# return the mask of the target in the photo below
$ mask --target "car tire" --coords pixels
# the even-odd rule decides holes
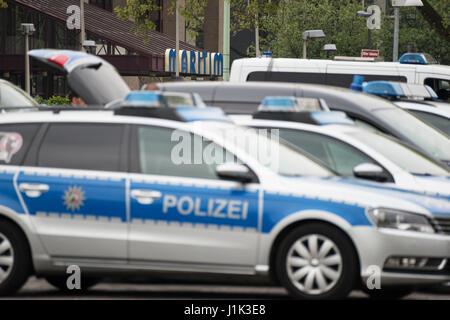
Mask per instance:
[[[27,241],[19,228],[15,225],[4,219],[0,219],[0,296],[10,295],[15,293],[22,287],[29,277],[32,271],[32,265],[29,247]]]
[[[72,290],[67,287],[67,280],[69,275],[65,276],[49,276],[45,277],[45,278],[47,282],[61,291],[68,293],[70,292],[73,293],[86,291],[100,282],[101,280],[100,278],[92,277],[84,277],[86,276],[81,277],[81,289],[72,289]]]
[[[415,287],[413,286],[397,286],[393,287],[385,287],[385,288],[369,290],[365,288],[364,287],[363,292],[370,296],[368,297],[373,300],[396,300],[401,299],[409,295],[415,291]]]
[[[295,228],[284,237],[277,249],[276,260],[276,271],[280,282],[289,292],[295,298],[316,300],[321,299],[337,299],[346,297],[355,286],[356,281],[359,277],[357,258],[352,243],[339,229],[323,223],[307,223]]]

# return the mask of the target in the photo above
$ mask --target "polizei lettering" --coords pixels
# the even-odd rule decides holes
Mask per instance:
[[[205,199],[205,198],[185,196],[178,197],[174,195],[165,195],[163,198],[163,213],[168,213],[169,209],[174,208],[180,215],[191,215],[207,217],[211,217],[241,220],[246,220],[248,212],[248,202],[246,201],[212,198]]]

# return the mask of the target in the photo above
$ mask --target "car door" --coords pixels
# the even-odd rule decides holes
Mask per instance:
[[[25,208],[43,244],[52,258],[122,259],[126,261],[127,227],[126,192],[126,173],[121,171],[125,164],[121,163],[124,145],[125,127],[121,125],[96,123],[50,123],[42,128],[37,137],[40,141],[34,144],[28,153],[23,169],[17,177],[17,187],[23,200]]]
[[[173,129],[154,126],[135,126],[132,131],[132,168],[135,173],[131,175],[130,188],[130,235],[129,254],[130,262],[169,267],[175,265],[189,270],[193,269],[209,271],[222,268],[253,268],[256,261],[258,232],[259,188],[258,183],[244,184],[219,179],[215,172],[216,163],[207,164],[203,161],[199,162],[194,159],[192,163],[180,163],[175,157],[178,142],[172,139]],[[203,141],[198,137],[184,132],[188,140],[189,147],[202,151],[212,142]],[[200,139],[198,145],[194,147],[194,139]]]

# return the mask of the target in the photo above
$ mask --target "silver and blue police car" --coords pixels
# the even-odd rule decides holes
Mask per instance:
[[[404,189],[450,200],[450,172],[445,165],[441,164],[427,155],[396,139],[374,130],[369,130],[355,125],[344,113],[332,111],[328,112],[318,108],[300,108],[293,111],[290,102],[294,97],[267,97],[260,106],[259,111],[252,116],[231,116],[237,124],[256,128],[277,129],[281,138],[304,150],[323,162],[341,176],[346,177],[354,177],[381,182],[387,187]]]
[[[0,122],[0,294],[5,295],[17,292],[31,274],[45,278],[57,287],[65,288],[67,266],[78,265],[85,280],[81,286],[93,284],[97,277],[109,275],[131,276],[144,273],[163,272],[199,274],[267,276],[282,285],[295,297],[317,299],[345,297],[351,289],[370,288],[369,294],[404,292],[419,284],[443,283],[450,280],[450,205],[448,201],[387,189],[383,192],[369,184],[352,184],[336,176],[326,167],[310,159],[296,149],[278,140],[276,135],[234,125],[220,109],[189,107],[165,108],[145,108],[134,105],[110,110],[53,110],[2,115]]]

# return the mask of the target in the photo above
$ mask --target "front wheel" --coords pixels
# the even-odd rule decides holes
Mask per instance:
[[[338,229],[322,223],[308,223],[294,229],[281,241],[276,258],[276,269],[280,282],[294,297],[306,299],[336,299],[345,297],[353,289],[358,276],[357,260],[350,240]]]

